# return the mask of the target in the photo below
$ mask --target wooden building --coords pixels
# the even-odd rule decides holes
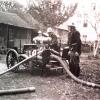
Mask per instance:
[[[35,27],[30,26],[26,21],[21,18],[16,14],[14,13],[0,12],[0,47],[10,48],[15,47],[21,48],[19,47],[22,46],[23,48],[23,44],[31,43],[34,36],[35,37],[37,34],[37,29],[35,29]]]

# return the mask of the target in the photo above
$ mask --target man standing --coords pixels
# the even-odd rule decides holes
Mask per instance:
[[[69,47],[73,44],[75,43],[76,44],[76,48],[75,49],[77,50],[75,51],[79,53],[80,56],[81,52],[81,42],[80,35],[79,31],[76,30],[75,26],[71,25],[73,26],[68,26],[69,33],[68,34],[68,43]]]
[[[50,44],[50,48],[56,50],[54,51],[58,51],[59,53],[60,47],[59,49],[57,37],[54,33],[52,29],[53,28],[48,28],[47,30],[47,34],[48,32],[50,39],[51,37]]]
[[[77,59],[76,62],[78,63],[74,64],[74,62],[71,62],[70,58],[71,60],[71,56],[70,55],[71,55],[71,50],[69,50],[69,54],[68,52],[69,56],[70,56],[69,62],[70,71],[76,76],[78,77],[80,73],[79,61],[79,57],[81,53],[81,43],[80,34],[76,29],[74,25],[69,25],[71,26],[68,26],[69,31],[68,36],[68,41],[69,49],[70,49],[74,48],[73,49],[75,53],[76,58]],[[73,60],[74,57],[72,57]],[[75,59],[74,59],[74,60],[75,60]]]

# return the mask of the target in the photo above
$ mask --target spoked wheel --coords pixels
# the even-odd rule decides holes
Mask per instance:
[[[18,53],[14,50],[12,49],[8,51],[6,58],[6,62],[8,69],[12,67],[18,63]],[[12,72],[18,72],[19,67],[15,67],[17,68],[12,69]]]

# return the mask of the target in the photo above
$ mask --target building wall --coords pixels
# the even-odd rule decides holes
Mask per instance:
[[[26,44],[30,44],[31,42],[31,37],[32,31],[30,30],[18,30],[16,34],[15,35],[16,39],[15,37],[14,42],[15,40],[14,45],[15,46],[19,48],[20,48],[20,45],[23,49],[23,45]]]
[[[20,44],[21,44],[22,48],[24,44],[28,44],[31,43],[32,38],[31,40],[32,37],[31,36],[33,32],[33,30],[29,29],[22,28],[9,25],[1,24],[0,25],[0,47],[2,47],[2,46],[6,48],[8,47],[11,48],[16,46],[16,47],[20,48]]]
[[[7,47],[7,26],[3,24],[0,24],[0,47]]]

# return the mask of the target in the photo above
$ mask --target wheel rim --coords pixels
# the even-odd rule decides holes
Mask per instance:
[[[12,53],[8,55],[8,68],[10,68],[16,64],[17,62],[17,60],[15,56],[14,58]]]
[[[6,61],[8,69],[12,67],[18,63],[18,59],[16,53],[12,51],[8,52],[6,59]],[[18,71],[18,67],[12,70],[13,71]]]

